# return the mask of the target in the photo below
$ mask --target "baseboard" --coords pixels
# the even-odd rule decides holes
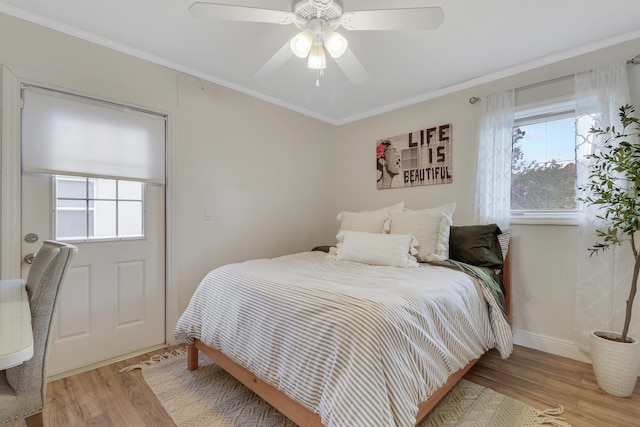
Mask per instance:
[[[138,356],[145,353],[167,347],[167,343],[158,345],[143,349],[124,355],[116,357],[97,363],[86,366],[76,369],[51,376],[47,376],[47,382],[51,382],[57,380],[73,375],[75,375],[87,371],[98,368],[128,359],[134,357]]]
[[[515,344],[556,355],[565,357],[582,362],[591,364],[591,360],[586,354],[579,350],[575,343],[571,341],[561,340],[557,338],[542,335],[516,329],[513,335],[514,343]]]

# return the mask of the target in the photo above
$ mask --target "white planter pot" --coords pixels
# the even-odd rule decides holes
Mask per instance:
[[[640,343],[636,340],[630,337],[633,343],[625,343],[613,341],[603,338],[603,336],[620,338],[621,334],[605,331],[595,331],[591,333],[591,354],[594,371],[598,385],[606,392],[612,395],[622,397],[628,397],[633,393],[640,369]]]

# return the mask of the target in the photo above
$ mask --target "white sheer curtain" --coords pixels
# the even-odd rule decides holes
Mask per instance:
[[[579,216],[578,265],[575,321],[576,345],[583,351],[589,351],[589,335],[592,330],[609,330],[621,334],[624,321],[626,300],[630,286],[633,262],[628,242],[592,256],[587,249],[599,240],[595,230],[601,225],[596,207],[581,204]],[[618,114],[619,107],[630,102],[627,67],[623,62],[603,68],[576,74],[575,79],[576,96],[577,178],[578,187],[583,185],[587,180],[589,161],[583,157],[587,154],[598,152],[604,144],[604,138],[589,134],[590,127],[605,128],[612,125],[621,130]],[[637,311],[633,317],[629,334],[637,339],[640,338],[640,315]]]
[[[507,229],[510,225],[510,202],[511,180],[512,140],[514,121],[515,93],[512,89],[502,93],[485,96],[481,101],[481,111],[479,129],[474,208],[474,218],[476,223],[496,223],[501,229]]]

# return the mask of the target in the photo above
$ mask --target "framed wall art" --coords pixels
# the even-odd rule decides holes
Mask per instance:
[[[377,188],[382,189],[408,187],[452,183],[452,128],[451,124],[444,124],[376,141]]]

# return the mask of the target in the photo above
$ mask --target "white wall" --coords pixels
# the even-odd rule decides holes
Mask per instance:
[[[336,206],[338,211],[347,210],[373,209],[404,200],[406,207],[416,209],[436,206],[453,201],[458,202],[453,222],[460,225],[472,223],[472,203],[475,168],[477,126],[480,106],[469,104],[469,98],[553,80],[615,61],[626,60],[640,53],[640,39],[589,54],[577,57],[435,99],[339,127],[336,141],[340,154],[336,169]],[[513,305],[516,343],[581,360],[589,360],[574,346],[573,335],[577,262],[577,226],[525,225],[513,225]],[[452,123],[453,159],[453,182],[449,184],[377,191],[373,152],[376,140],[447,123]],[[567,90],[566,81],[545,87],[533,86],[520,94],[527,100],[565,94]]]
[[[332,142],[336,127],[222,87],[208,83],[163,67],[5,15],[0,14],[0,61],[18,76],[93,96],[139,105],[169,113],[171,148],[169,192],[170,250],[169,316],[176,317],[185,307],[198,283],[209,270],[220,265],[256,257],[268,257],[305,250],[326,242],[335,235],[335,168]],[[203,220],[203,209],[209,210],[211,220]],[[167,331],[170,336],[173,329],[171,320]]]
[[[177,145],[178,175],[174,207],[178,213],[176,232],[181,283],[181,306],[186,304],[199,281],[210,269],[231,262],[260,257],[267,257],[302,251],[327,242],[334,234],[334,159],[332,141],[335,127],[205,82],[203,91],[197,79],[181,79]],[[203,211],[209,209],[212,219],[203,222]]]

